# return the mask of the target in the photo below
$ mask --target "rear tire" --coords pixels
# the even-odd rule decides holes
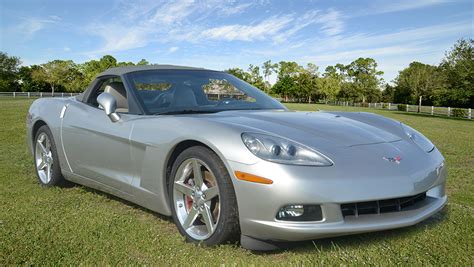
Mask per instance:
[[[239,220],[237,202],[231,178],[220,158],[211,150],[202,146],[195,146],[187,149],[178,156],[173,165],[169,181],[168,188],[173,219],[180,233],[185,236],[187,241],[194,243],[202,243],[209,246],[238,241],[240,234]]]
[[[47,187],[58,186],[65,186],[69,184],[64,178],[61,172],[56,146],[54,141],[53,136],[48,126],[42,125],[38,130],[35,136],[33,147],[34,161],[36,172],[38,179],[39,183],[43,186]]]

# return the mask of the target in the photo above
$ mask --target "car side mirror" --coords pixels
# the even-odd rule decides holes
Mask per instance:
[[[102,108],[103,108],[105,113],[109,117],[112,122],[116,122],[120,120],[120,116],[116,111],[117,106],[117,102],[114,96],[109,93],[105,92],[103,93],[102,93],[97,97],[97,101]]]

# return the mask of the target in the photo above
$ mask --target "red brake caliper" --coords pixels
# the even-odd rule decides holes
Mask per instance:
[[[193,199],[191,197],[186,195],[185,197],[185,201],[186,209],[188,212],[191,210],[193,202]],[[190,186],[190,187],[194,187],[194,183],[193,183],[192,179],[188,179],[188,180],[186,184]]]

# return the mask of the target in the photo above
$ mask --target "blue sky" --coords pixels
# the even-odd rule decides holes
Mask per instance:
[[[311,62],[319,65],[322,72],[327,65],[346,64],[359,57],[372,57],[376,59],[386,81],[391,81],[399,71],[415,60],[431,64],[438,64],[446,51],[458,38],[474,38],[474,12],[473,1],[458,0],[344,1],[319,0],[311,1],[293,0],[265,1],[186,0],[166,1],[113,1],[97,0],[67,1],[63,0],[43,1],[1,0],[0,5],[0,50],[21,57],[24,65],[44,63],[53,59],[71,59],[78,63],[110,54],[122,61],[138,61],[143,58],[153,63],[186,65],[223,70],[232,67],[247,68],[248,64],[259,65],[270,58],[274,62],[289,60],[304,64]]]

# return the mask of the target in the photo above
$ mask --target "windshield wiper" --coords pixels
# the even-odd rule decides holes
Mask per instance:
[[[201,114],[212,113],[216,113],[221,111],[223,110],[199,110],[187,109],[185,110],[180,110],[168,111],[156,113],[153,115],[170,115],[187,114]]]

